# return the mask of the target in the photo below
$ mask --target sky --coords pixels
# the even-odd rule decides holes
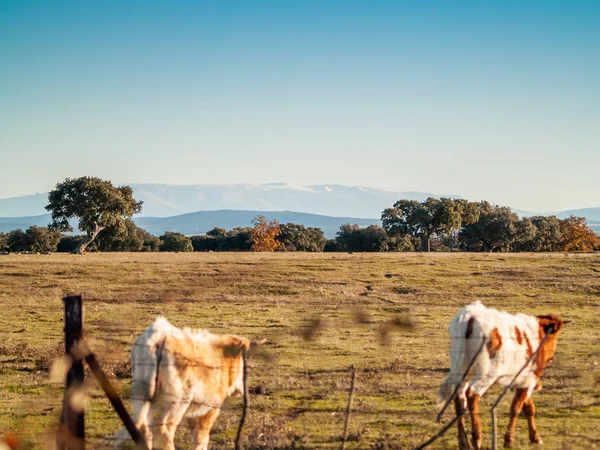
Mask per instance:
[[[399,191],[421,191],[481,199],[539,213],[600,205],[600,1],[483,1],[283,0],[201,1],[105,0],[101,2],[4,0],[0,4],[0,199],[46,191],[67,177],[98,176],[118,184],[144,182],[178,184],[289,182],[295,184],[332,184],[359,185]]]

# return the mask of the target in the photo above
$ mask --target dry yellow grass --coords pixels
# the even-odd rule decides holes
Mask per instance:
[[[48,434],[58,419],[62,389],[49,383],[48,365],[62,350],[62,297],[68,293],[84,293],[87,335],[101,362],[127,400],[130,378],[127,356],[134,338],[160,313],[176,324],[269,339],[266,355],[251,362],[252,407],[246,431],[250,448],[338,448],[350,376],[348,367],[355,363],[359,371],[348,448],[412,448],[439,429],[435,422],[434,399],[449,363],[447,327],[457,309],[477,299],[492,307],[538,314],[552,312],[573,320],[560,339],[556,360],[543,379],[544,390],[533,395],[538,406],[538,425],[547,449],[591,448],[600,445],[600,259],[599,255],[381,254],[91,254],[81,257],[69,255],[0,255],[0,330],[0,430],[17,429],[30,448],[47,448]],[[86,425],[90,448],[102,447],[102,440],[119,429],[118,419],[97,387],[91,386]],[[239,413],[239,399],[230,400],[212,435],[213,448],[231,448]],[[392,328],[384,324],[408,313],[415,323],[414,329]],[[455,429],[434,444],[432,448],[456,448]],[[526,422],[521,418],[517,434],[518,444],[527,448]],[[505,399],[499,414],[503,434],[510,398]],[[490,444],[489,414],[484,415],[485,446]],[[484,412],[500,390],[494,389],[484,399]],[[187,448],[187,435],[177,438],[182,448]]]

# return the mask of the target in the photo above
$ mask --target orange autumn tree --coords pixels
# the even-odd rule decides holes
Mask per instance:
[[[269,222],[264,216],[260,215],[253,219],[252,223],[254,226],[250,233],[252,244],[251,250],[255,252],[272,252],[283,249],[283,244],[276,239],[281,233],[281,230],[279,222],[275,220]]]
[[[586,218],[572,216],[561,221],[561,229],[563,237],[563,241],[561,250],[567,252],[571,251],[592,252],[600,247],[600,239],[593,230],[589,228],[586,222]]]

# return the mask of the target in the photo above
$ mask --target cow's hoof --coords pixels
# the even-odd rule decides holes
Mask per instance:
[[[512,448],[514,444],[514,440],[513,438],[509,436],[505,436],[504,443],[504,447],[507,448]]]
[[[459,430],[459,449],[462,450],[471,450],[471,447],[466,433],[464,429],[463,430]]]
[[[542,445],[543,443],[542,439],[538,434],[530,439],[530,442],[533,444]]]
[[[464,439],[459,439],[459,450],[471,450],[471,446],[467,439],[466,438]]]
[[[471,446],[468,441],[459,441],[459,450],[471,450]]]

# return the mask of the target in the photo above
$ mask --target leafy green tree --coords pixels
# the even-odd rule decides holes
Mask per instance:
[[[460,250],[460,243],[458,239],[458,232],[454,232],[447,235],[441,236],[435,236],[431,238],[431,250],[435,252],[451,252]]]
[[[5,233],[0,233],[0,252],[3,252],[8,251],[8,247],[9,234]]]
[[[56,251],[57,246],[61,236],[59,231],[52,230],[47,227],[30,226],[26,231],[25,234],[26,251],[46,253]]]
[[[226,230],[222,228],[216,227],[206,233],[207,236],[213,237],[226,236],[227,234]]]
[[[56,251],[60,253],[72,253],[77,247],[82,240],[86,239],[86,236],[82,235],[75,235],[77,236],[69,235],[62,235],[57,246]],[[88,250],[91,249],[91,246],[88,246]],[[95,244],[91,244],[92,246]]]
[[[141,251],[144,252],[158,252],[160,249],[161,241],[159,237],[153,235],[145,230],[144,229],[142,234],[143,240],[143,245]]]
[[[338,247],[337,240],[335,239],[327,239],[324,247],[323,252],[338,252],[342,250]]]
[[[159,250],[163,252],[167,251],[172,252],[189,252],[193,251],[192,243],[190,238],[181,233],[177,232],[167,232],[163,235],[159,237],[162,242]]]
[[[252,236],[252,228],[246,227],[236,227],[229,231],[226,237],[222,238],[218,238],[217,247],[219,251],[250,251],[253,245]]]
[[[364,252],[384,252],[389,249],[388,242],[388,237],[386,231],[380,226],[376,225],[372,225],[362,228],[356,224],[343,224],[340,228],[336,236],[337,246],[341,251]]]
[[[554,216],[536,216],[528,218],[535,228],[535,234],[529,239],[520,242],[517,248],[520,251],[535,252],[552,252],[560,250],[563,239],[561,224],[561,220]]]
[[[7,234],[5,243],[3,247],[12,252],[38,252],[45,253],[55,251],[60,238],[60,233],[56,231],[51,230],[46,227],[30,226],[25,232],[20,229],[14,230]]]
[[[416,248],[420,248],[421,244],[420,240],[415,238],[408,235],[401,235],[389,236],[388,234],[388,251],[399,252],[414,252]]]
[[[28,251],[28,246],[26,234],[22,229],[17,229],[12,231],[8,234],[7,245],[8,243],[8,248],[10,252],[15,252]]]
[[[205,235],[195,235],[190,237],[194,251],[199,252],[213,251],[217,251],[217,244],[218,238],[207,234]]]
[[[421,242],[421,251],[430,251],[430,240],[434,235],[443,236],[460,229],[463,224],[470,224],[477,221],[479,211],[475,204],[459,199],[444,198],[438,199],[429,197],[426,201],[420,202],[413,200],[400,200],[394,204],[392,208],[385,209],[382,213],[382,223],[385,230],[390,236],[407,235],[419,238]]]
[[[498,251],[510,251],[512,246],[517,240],[521,231],[519,227],[519,217],[510,208],[506,207],[495,206],[486,201],[483,201],[478,204],[480,214],[478,219],[475,223],[464,226],[459,234],[459,239],[464,249],[472,251],[485,251],[489,252]]]
[[[536,238],[537,228],[534,224],[530,218],[524,218],[519,220],[515,224],[516,233],[514,240],[511,244],[510,250],[519,252],[524,251],[523,249],[527,247],[530,242]]]
[[[123,227],[125,219],[130,219],[135,214],[141,211],[142,202],[136,201],[133,197],[133,190],[128,186],[114,187],[110,181],[105,181],[95,177],[81,177],[76,179],[67,179],[63,182],[57,184],[55,189],[49,193],[46,209],[52,213],[52,228],[61,231],[73,231],[68,219],[78,218],[79,222],[79,229],[87,233],[87,239],[80,242],[74,253],[84,253],[86,248],[98,235],[101,231],[108,227],[119,228]]]
[[[308,228],[300,224],[289,223],[280,225],[281,233],[277,238],[278,241],[282,243],[286,251],[322,252],[326,242],[326,240],[323,232],[320,228],[308,227]]]
[[[139,227],[130,219],[125,219],[120,227],[110,227],[106,229],[98,239],[98,249],[103,252],[128,252],[151,251],[157,251],[160,246],[160,239],[152,235],[143,229]]]

